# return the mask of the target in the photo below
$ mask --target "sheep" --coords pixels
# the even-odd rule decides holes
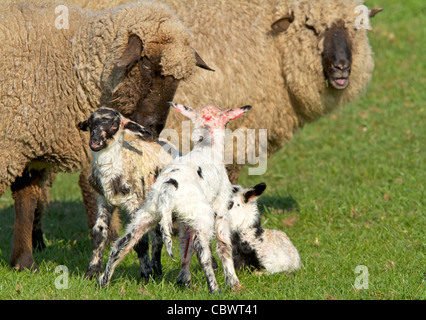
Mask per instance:
[[[204,0],[157,0],[168,4],[192,31],[197,50],[215,71],[214,73],[200,73],[180,85],[174,98],[186,105],[202,105],[205,101],[220,105],[241,105],[247,102],[256,107],[249,115],[230,124],[230,129],[267,129],[267,148],[259,150],[270,156],[290,141],[297,130],[340,107],[352,102],[364,92],[371,79],[374,67],[373,53],[368,40],[366,27],[357,28],[356,23],[360,15],[356,8],[363,4],[363,0],[268,0],[240,0],[226,1]],[[71,0],[87,8],[102,9],[113,5],[125,3],[131,0]],[[168,119],[165,127],[177,130],[182,135],[182,116],[173,112]],[[234,154],[234,163],[226,165],[231,182],[236,185],[242,165],[236,163]],[[254,154],[255,145],[247,145],[247,154]],[[369,10],[370,17],[375,16],[381,9]],[[347,61],[343,65],[339,64],[340,57]],[[333,41],[335,33],[342,35]],[[340,70],[334,63],[345,70]]]
[[[283,231],[266,229],[261,226],[260,215],[257,204],[257,200],[266,188],[266,183],[261,183],[246,189],[238,185],[233,186],[233,194],[229,204],[230,223],[234,265],[236,269],[243,267],[252,267],[256,269],[265,269],[266,273],[287,272],[291,272],[300,268],[300,257],[298,251],[289,238]]]
[[[131,216],[140,208],[151,186],[162,169],[172,161],[172,157],[179,154],[177,150],[168,143],[157,141],[151,141],[155,135],[145,128],[123,116],[115,109],[103,107],[94,112],[88,119],[77,124],[81,131],[91,131],[89,144],[93,154],[92,168],[88,179],[94,189],[98,194],[98,215],[93,231],[93,253],[85,277],[92,278],[102,272],[102,259],[113,212],[116,208],[120,208]],[[161,261],[162,237],[159,227],[155,232],[151,232],[150,236],[152,243],[152,263],[150,263],[148,251],[148,236],[144,236],[139,244],[135,246],[140,261],[141,271],[141,277],[147,282],[152,274],[156,276],[162,273]],[[125,133],[133,134],[143,139],[125,139]]]
[[[15,203],[14,239],[10,263],[15,268],[37,270],[32,253],[32,231],[36,231],[40,217],[35,217],[35,213],[39,214],[46,194],[45,189],[48,180],[54,172],[75,172],[90,167],[90,153],[86,136],[78,130],[76,123],[90,114],[101,105],[122,109],[124,115],[136,121],[145,120],[144,127],[159,130],[164,126],[169,110],[167,102],[172,99],[179,82],[188,78],[195,72],[197,66],[205,67],[192,45],[190,32],[166,5],[149,2],[134,3],[99,12],[90,12],[62,1],[48,0],[33,0],[20,3],[8,0],[0,8],[1,73],[0,102],[1,113],[0,126],[0,196],[10,186]],[[153,115],[145,118],[141,116],[145,110]],[[133,110],[124,110],[131,105]]]
[[[249,115],[231,124],[229,128],[268,129],[267,154],[271,155],[282,147],[286,141],[290,141],[295,131],[305,125],[358,98],[365,90],[371,79],[374,67],[373,54],[367,36],[368,20],[358,28],[357,23],[362,16],[366,21],[383,9],[367,10],[367,17],[358,11],[364,0],[278,0],[274,1],[254,0],[217,1],[213,0],[158,0],[169,5],[192,31],[198,51],[217,72],[213,73],[199,73],[178,88],[174,98],[188,105],[200,105],[206,101],[220,105],[224,104],[241,105],[244,101],[256,106]],[[127,0],[99,0],[83,3],[86,7],[105,8],[113,4],[129,2]],[[182,116],[172,113],[165,127],[181,131]],[[227,166],[232,183],[236,184],[241,166],[235,163]],[[255,145],[247,145],[247,153]],[[88,2],[85,0],[74,0],[74,2]]]
[[[219,288],[213,271],[209,241],[215,232],[217,240],[217,250],[223,265],[226,284],[238,289],[240,285],[233,266],[231,241],[229,232],[228,203],[231,193],[231,187],[223,161],[223,148],[225,133],[224,128],[229,121],[237,118],[249,110],[250,106],[225,110],[212,105],[208,105],[196,111],[190,107],[172,103],[173,107],[193,122],[194,128],[192,137],[195,144],[191,152],[177,158],[168,166],[162,170],[157,180],[152,186],[149,194],[142,208],[138,211],[128,227],[125,235],[115,242],[103,274],[97,280],[102,287],[108,285],[116,266],[145,233],[152,229],[159,223],[162,228],[164,241],[169,255],[173,258],[171,243],[171,230],[172,212],[180,223],[188,227],[193,237],[193,244],[197,257],[207,279],[209,291],[216,292]]]

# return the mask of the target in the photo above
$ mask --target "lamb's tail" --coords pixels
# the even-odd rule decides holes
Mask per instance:
[[[173,253],[172,241],[173,217],[173,208],[174,210],[173,201],[173,194],[175,190],[175,187],[173,183],[166,182],[160,192],[158,200],[158,208],[161,215],[160,227],[162,234],[163,241],[165,245],[168,255],[175,261]]]

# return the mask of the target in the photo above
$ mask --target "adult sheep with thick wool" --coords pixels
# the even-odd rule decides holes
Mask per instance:
[[[125,114],[137,120],[146,119],[145,127],[160,130],[166,120],[169,107],[167,103],[172,99],[179,82],[194,73],[198,57],[191,45],[190,32],[166,5],[149,2],[134,3],[98,12],[85,11],[80,8],[62,1],[35,0],[21,2],[7,0],[0,8],[1,75],[0,90],[0,196],[10,186],[15,203],[14,241],[10,263],[15,268],[37,269],[32,253],[33,224],[40,219],[34,216],[36,209],[45,198],[44,187],[51,172],[61,171],[68,172],[80,170],[90,164],[90,151],[88,147],[88,137],[80,133],[76,124],[91,113],[101,104],[119,109],[130,105],[133,109]],[[154,111],[152,117],[138,116],[141,111],[158,109],[166,110],[159,119]],[[132,84],[132,94],[127,94]]]
[[[363,6],[363,0],[244,0],[226,1],[204,0],[161,0],[169,5],[192,31],[197,50],[216,72],[212,73],[200,73],[181,85],[174,98],[188,105],[202,105],[209,103],[220,105],[238,105],[250,102],[254,110],[247,116],[232,123],[229,129],[267,129],[267,154],[271,155],[291,139],[296,130],[330,112],[358,98],[365,90],[371,79],[374,67],[373,54],[368,38],[369,19],[382,9],[371,10]],[[91,8],[104,8],[114,4],[128,2],[125,0],[99,0],[95,1],[73,0]],[[181,131],[183,118],[173,113],[169,118],[166,126]],[[236,183],[241,166],[229,165],[231,182]],[[254,144],[246,147],[254,148]]]

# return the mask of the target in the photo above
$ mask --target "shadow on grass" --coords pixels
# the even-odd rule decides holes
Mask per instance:
[[[291,195],[283,196],[278,195],[272,196],[264,195],[259,198],[258,204],[259,209],[263,214],[265,210],[264,207],[265,207],[277,210],[278,213],[289,213],[295,211],[299,211],[299,206],[297,201]]]
[[[87,221],[85,209],[81,202],[73,201],[67,201],[57,202],[55,201],[50,203],[49,208],[43,217],[42,224],[44,241],[46,245],[45,249],[40,251],[34,250],[33,254],[35,262],[39,267],[44,264],[48,265],[52,263],[56,265],[66,265],[71,273],[84,274],[85,269],[90,258],[92,248]],[[1,209],[0,218],[0,263],[8,266],[13,243],[14,230],[14,206]]]

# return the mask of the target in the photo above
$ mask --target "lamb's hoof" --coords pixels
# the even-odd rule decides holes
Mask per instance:
[[[148,284],[150,280],[151,279],[155,276],[154,275],[151,269],[147,270],[141,270],[141,278],[144,283],[144,284]]]
[[[101,288],[105,288],[108,287],[109,283],[110,282],[106,279],[105,278],[104,274],[103,274],[98,278],[97,282],[98,284]]]
[[[103,271],[102,268],[103,267],[91,267],[90,269],[89,267],[84,276],[85,279],[91,280],[95,279],[101,275]]]
[[[189,277],[190,278],[180,277],[178,275],[178,278],[176,284],[181,287],[190,288],[191,288],[191,278]]]
[[[239,283],[237,284],[232,286],[232,290],[234,293],[241,292],[243,290],[243,286]]]

